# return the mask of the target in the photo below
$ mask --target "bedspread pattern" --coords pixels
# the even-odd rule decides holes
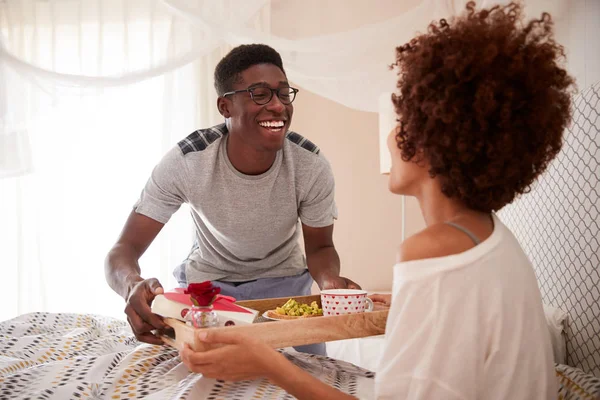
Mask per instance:
[[[264,380],[247,381],[234,383],[205,378],[198,374],[190,373],[182,363],[176,350],[167,346],[155,346],[139,343],[133,335],[126,322],[106,317],[77,314],[32,313],[23,315],[11,320],[0,323],[0,399],[28,398],[35,399],[203,399],[292,399],[288,393]],[[285,356],[297,365],[332,386],[360,398],[371,398],[373,386],[373,373],[350,364],[324,357],[284,351]]]

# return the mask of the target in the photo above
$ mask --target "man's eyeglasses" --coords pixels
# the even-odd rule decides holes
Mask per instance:
[[[299,90],[291,87],[285,87],[274,89],[262,86],[258,86],[242,90],[238,90],[224,93],[223,97],[230,95],[237,94],[235,93],[249,92],[252,99],[257,105],[264,105],[270,102],[275,92],[282,104],[288,105],[293,102]]]

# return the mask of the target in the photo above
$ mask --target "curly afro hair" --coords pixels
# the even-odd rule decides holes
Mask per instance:
[[[272,48],[263,44],[251,44],[247,45],[241,45],[232,49],[216,66],[214,74],[214,86],[219,97],[225,93],[232,90],[233,83],[239,82],[241,76],[241,72],[256,64],[272,64],[281,69],[285,75],[285,72],[280,54]]]
[[[564,56],[563,48],[553,40],[551,16],[545,13],[538,19],[523,25],[520,5],[514,3],[476,12],[474,2],[468,2],[466,14],[448,22],[444,19],[429,25],[428,31],[396,49],[396,61],[391,68],[398,67],[398,92],[391,97],[399,118],[396,139],[404,161],[428,160],[430,177],[439,177],[443,193],[450,198],[458,198],[471,209],[487,212],[495,211],[512,202],[516,196],[528,192],[531,185],[561,149],[563,132],[572,118],[570,105],[573,80],[558,63]]]

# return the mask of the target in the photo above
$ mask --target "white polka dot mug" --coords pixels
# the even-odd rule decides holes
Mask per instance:
[[[371,299],[367,298],[367,292],[363,290],[347,289],[329,289],[320,292],[322,307],[324,316],[329,316],[351,314],[360,313],[373,310],[373,303]]]

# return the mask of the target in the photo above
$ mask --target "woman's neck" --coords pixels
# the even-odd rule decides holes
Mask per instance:
[[[480,217],[488,214],[470,209],[461,201],[454,198],[450,198],[441,192],[441,185],[438,179],[433,178],[426,181],[415,195],[419,203],[421,211],[427,226],[431,226],[440,223],[451,221],[462,217],[475,216]]]

